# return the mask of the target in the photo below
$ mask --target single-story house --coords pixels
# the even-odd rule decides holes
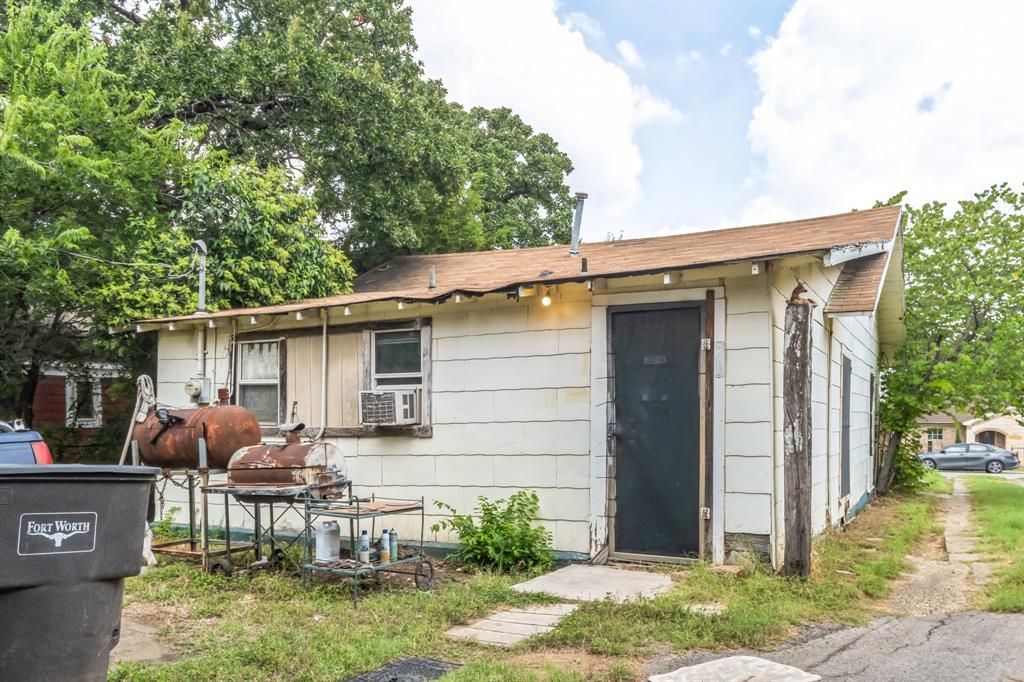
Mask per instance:
[[[788,546],[808,542],[810,534],[847,520],[872,497],[876,449],[875,425],[879,357],[902,342],[904,332],[900,208],[895,206],[789,222],[668,236],[566,246],[394,258],[355,279],[353,293],[280,305],[140,321],[134,331],[158,333],[157,399],[170,404],[185,404],[183,384],[199,373],[258,415],[270,439],[279,423],[300,422],[343,450],[357,492],[444,501],[462,511],[472,510],[479,495],[501,499],[522,488],[539,492],[542,522],[552,531],[554,547],[569,559],[639,558],[671,561],[699,557],[723,563],[735,549],[754,551],[781,567]],[[440,533],[438,543],[456,541]]]
[[[922,452],[933,452],[958,442],[977,442],[1007,449],[1020,455],[1024,455],[1024,424],[1019,416],[1013,414],[991,415],[976,417],[969,414],[957,413],[952,415],[936,413],[922,416],[917,422],[921,430],[920,445]]]

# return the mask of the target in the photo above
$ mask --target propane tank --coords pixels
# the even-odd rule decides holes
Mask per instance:
[[[188,409],[158,409],[151,412],[142,423],[135,423],[132,436],[138,444],[139,455],[142,463],[166,469],[195,469],[199,467],[199,438],[206,438],[207,467],[211,469],[226,469],[233,454],[242,447],[258,444],[261,439],[260,425],[256,416],[246,408],[234,405],[214,405]]]

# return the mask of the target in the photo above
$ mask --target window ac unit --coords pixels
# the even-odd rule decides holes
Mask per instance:
[[[401,425],[418,424],[420,420],[419,409],[418,390],[393,390],[361,391],[359,405],[360,423],[364,425]]]

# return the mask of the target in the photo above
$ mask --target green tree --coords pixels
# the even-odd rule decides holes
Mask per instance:
[[[0,291],[6,304],[0,308],[0,369],[7,394],[16,389],[17,412],[30,420],[32,397],[43,366],[56,358],[73,362],[88,354],[81,340],[91,323],[89,297],[102,282],[107,267],[92,258],[109,258],[117,246],[140,237],[134,226],[159,215],[168,185],[183,162],[177,144],[182,131],[179,123],[156,130],[145,124],[154,112],[150,99],[132,92],[117,75],[107,69],[103,47],[95,44],[86,27],[76,28],[66,23],[64,11],[44,11],[36,2],[21,6],[8,2],[0,35],[0,264]]]
[[[132,348],[107,335],[108,325],[160,314],[195,310],[194,239],[205,239],[215,252],[210,259],[210,306],[253,305],[337,293],[346,289],[351,272],[346,257],[326,240],[308,191],[279,166],[259,166],[204,147],[204,129],[173,120],[155,127],[153,96],[135,91],[123,76],[109,70],[107,48],[96,40],[89,25],[73,20],[77,3],[50,9],[43,2],[9,3],[0,17],[0,244],[0,290],[7,304],[0,309],[0,396],[14,396],[16,413],[32,423],[32,399],[43,368],[54,363],[69,369],[100,357],[108,361]]]
[[[974,200],[962,201],[952,214],[944,203],[931,203],[918,208],[905,208],[906,342],[887,362],[883,372],[883,398],[879,414],[887,438],[876,480],[878,491],[884,493],[892,486],[913,486],[922,473],[917,458],[917,418],[924,414],[952,409],[981,414],[1014,408],[1024,411],[1024,201],[1023,195],[1002,183],[974,196]]]
[[[82,3],[100,13],[99,25],[111,44],[112,66],[140,90],[156,92],[154,126],[176,120],[205,126],[204,146],[224,150],[233,158],[265,164],[287,164],[300,171],[314,198],[321,219],[361,271],[399,254],[545,245],[568,237],[571,208],[565,178],[572,165],[550,136],[536,134],[509,109],[467,111],[448,100],[441,82],[426,79],[415,54],[411,10],[398,0],[344,0],[336,3],[301,0],[194,1],[153,3],[144,11],[120,2]]]

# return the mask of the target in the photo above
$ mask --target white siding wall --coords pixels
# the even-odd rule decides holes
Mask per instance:
[[[542,516],[559,550],[584,553],[600,550],[606,533],[603,405],[608,392],[604,343],[593,320],[604,319],[605,306],[690,297],[709,288],[724,289],[724,309],[725,373],[719,406],[721,456],[715,476],[716,545],[722,532],[771,535],[777,557],[781,556],[782,490],[781,406],[784,305],[799,276],[819,305],[814,311],[812,507],[816,532],[839,518],[841,353],[853,358],[852,459],[851,504],[870,490],[868,377],[877,367],[878,345],[873,318],[823,319],[821,311],[840,269],[804,261],[786,261],[755,277],[745,265],[685,273],[673,285],[680,293],[665,289],[661,277],[627,279],[593,296],[583,285],[559,286],[548,308],[532,297],[517,302],[500,295],[434,305],[409,305],[401,312],[391,303],[354,307],[352,317],[332,317],[330,323],[432,317],[433,438],[349,438],[332,440],[344,452],[358,494],[428,498],[428,526],[441,517],[432,503],[440,501],[469,512],[480,495],[498,499],[524,487],[538,490]],[[160,332],[158,398],[173,405],[187,404],[181,384],[195,373],[195,330]],[[215,379],[215,388],[228,382],[227,348],[229,328],[208,329],[208,371]],[[419,535],[416,520],[410,517],[395,524],[404,539]],[[184,490],[167,486],[168,506],[184,507]],[[310,324],[280,317],[273,329]],[[214,525],[222,522],[223,509],[215,504],[210,517]],[[453,536],[428,534],[428,539],[452,543]],[[249,521],[233,511],[232,521]],[[297,516],[287,521],[298,527]]]
[[[772,424],[770,386],[769,308],[766,275],[727,279],[725,283],[726,307],[725,464],[725,532],[770,535],[772,531]]]
[[[378,306],[332,322],[432,316],[433,438],[339,438],[330,440],[344,452],[357,494],[428,498],[428,527],[442,515],[433,504],[440,500],[462,511],[471,511],[479,495],[501,499],[522,488],[536,489],[540,498],[540,514],[560,551],[589,552],[589,509],[590,299],[584,286],[560,287],[551,306],[543,307],[535,297],[517,303],[499,295],[443,305],[408,305],[402,313]],[[161,400],[178,405],[187,404],[181,384],[195,373],[196,338],[193,330],[160,333],[158,395]],[[215,388],[227,382],[226,343],[231,334],[224,330],[208,330],[209,352],[208,371],[215,376]],[[393,519],[401,538],[419,537],[418,516]],[[168,485],[166,507],[183,507],[177,519],[186,520],[184,491]],[[250,527],[252,522],[240,510],[232,511],[232,523]],[[223,505],[212,505],[211,524],[223,521]],[[455,541],[445,533],[428,534],[428,539],[444,542]],[[299,517],[288,517],[285,524],[299,528]],[[282,329],[296,322],[283,320],[273,328]]]

